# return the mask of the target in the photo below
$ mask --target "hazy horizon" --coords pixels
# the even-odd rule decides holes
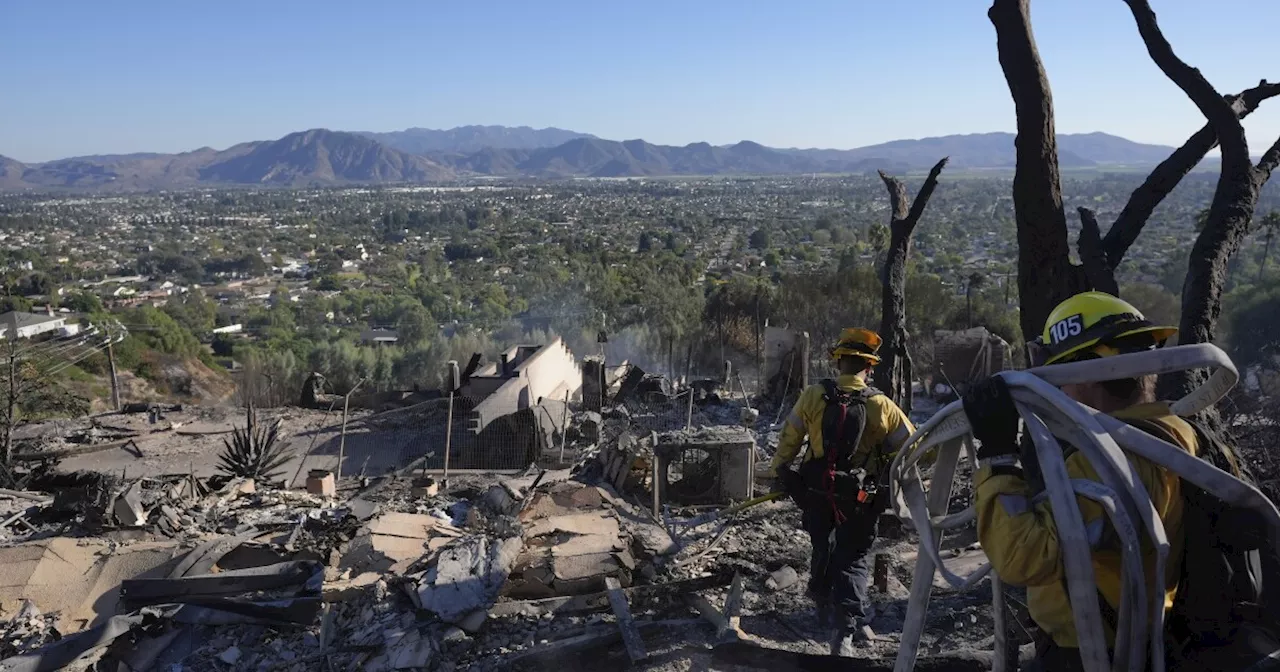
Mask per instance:
[[[657,145],[730,144],[746,139],[773,147],[849,149],[893,140],[1015,130],[1013,106],[997,60],[994,30],[985,16],[989,2],[926,0],[890,5],[817,0],[792,6],[746,6],[719,0],[690,6],[665,0],[640,6],[613,6],[570,0],[534,6],[508,1],[482,7],[421,4],[397,0],[355,6],[330,1],[259,3],[237,0],[199,7],[143,0],[122,6],[86,2],[9,4],[0,8],[0,53],[17,66],[0,70],[0,88],[9,95],[0,112],[0,155],[31,163],[76,156],[148,152],[175,153],[274,138],[311,128],[384,132],[416,127],[444,129],[467,125],[555,127],[616,140],[640,138]],[[1148,144],[1177,146],[1205,122],[1196,107],[1151,62],[1122,0],[1080,0],[1074,3],[1033,3],[1034,32],[1051,81],[1059,133],[1103,132]],[[1255,57],[1280,13],[1274,0],[1221,0],[1213,13],[1190,1],[1152,0],[1164,30],[1180,57],[1201,70],[1224,95],[1255,86],[1265,71]],[[1280,137],[1280,104],[1265,103],[1246,123],[1255,154]]]

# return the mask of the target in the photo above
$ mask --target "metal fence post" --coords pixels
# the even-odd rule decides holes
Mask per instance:
[[[335,474],[335,480],[340,479],[342,474],[342,465],[345,454],[345,442],[347,431],[347,424],[350,396],[356,392],[365,381],[363,378],[344,396],[344,402],[339,451],[338,462]]]
[[[566,390],[565,403],[560,431],[561,435],[559,462],[562,466],[564,462],[564,454],[566,445],[567,433],[567,418],[569,409],[570,391]]]
[[[444,487],[448,487],[448,474],[450,459],[454,402],[454,392],[451,391],[449,397],[446,432],[446,440],[442,484]]]

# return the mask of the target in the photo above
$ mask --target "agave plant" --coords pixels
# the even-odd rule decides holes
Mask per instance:
[[[219,457],[219,469],[234,477],[272,480],[280,476],[282,466],[292,457],[285,444],[279,440],[280,422],[276,422],[267,427],[260,426],[257,421],[255,410],[251,403],[247,406],[245,427],[234,429],[230,442],[224,439],[224,449]]]

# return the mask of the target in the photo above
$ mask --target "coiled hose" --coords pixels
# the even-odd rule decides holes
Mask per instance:
[[[1144,669],[1149,653],[1152,671],[1164,672],[1164,591],[1148,589],[1163,586],[1169,548],[1166,532],[1145,488],[1125,456],[1125,451],[1142,456],[1230,504],[1256,511],[1267,524],[1272,544],[1280,546],[1280,511],[1256,488],[1173,445],[1070,399],[1057,388],[1061,385],[1137,377],[1193,369],[1212,369],[1210,377],[1195,390],[1169,407],[1175,415],[1193,415],[1219,401],[1238,380],[1238,373],[1227,355],[1212,344],[1195,344],[1002,374],[1034,445],[1034,453],[1023,458],[1038,460],[1045,489],[1035,500],[1049,499],[1059,536],[1067,587],[1085,670],[1092,672]],[[939,552],[944,531],[964,527],[977,517],[972,503],[964,512],[947,515],[947,507],[962,444],[976,473],[970,426],[959,401],[944,407],[910,437],[891,467],[891,485],[896,511],[920,533],[920,547],[895,671],[907,672],[914,668],[935,572],[959,589],[969,588],[991,573],[996,634],[995,671],[1003,672],[1006,636],[1003,587],[988,563],[968,576],[957,576],[943,565]],[[1122,552],[1122,597],[1118,612],[1114,662],[1110,658],[1101,619],[1088,539],[1076,498],[1084,497],[1101,504],[1119,538]],[[1059,440],[1073,444],[1100,476],[1100,482],[1069,479]],[[937,450],[931,487],[926,491],[917,465],[922,456]],[[1144,533],[1156,555],[1152,581],[1145,576],[1141,553]]]

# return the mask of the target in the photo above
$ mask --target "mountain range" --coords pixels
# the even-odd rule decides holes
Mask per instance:
[[[614,141],[556,128],[468,126],[442,131],[414,128],[391,133],[347,132],[316,129],[289,134],[277,140],[240,143],[224,150],[204,148],[178,154],[147,153],[85,156],[28,164],[0,156],[0,190],[65,189],[125,191],[243,185],[290,187],[353,184],[420,184],[445,182],[474,177],[595,178],[679,175],[776,175],[818,173],[861,173],[877,169],[900,173],[927,168],[944,156],[950,156],[952,168],[1011,169],[1015,162],[1013,133],[989,133],[900,140],[850,150],[771,148],[748,140],[724,147],[699,142],[683,146],[656,145],[640,140]],[[1153,165],[1169,155],[1171,147],[1142,144],[1103,133],[1059,135],[1060,164],[1065,168]]]

